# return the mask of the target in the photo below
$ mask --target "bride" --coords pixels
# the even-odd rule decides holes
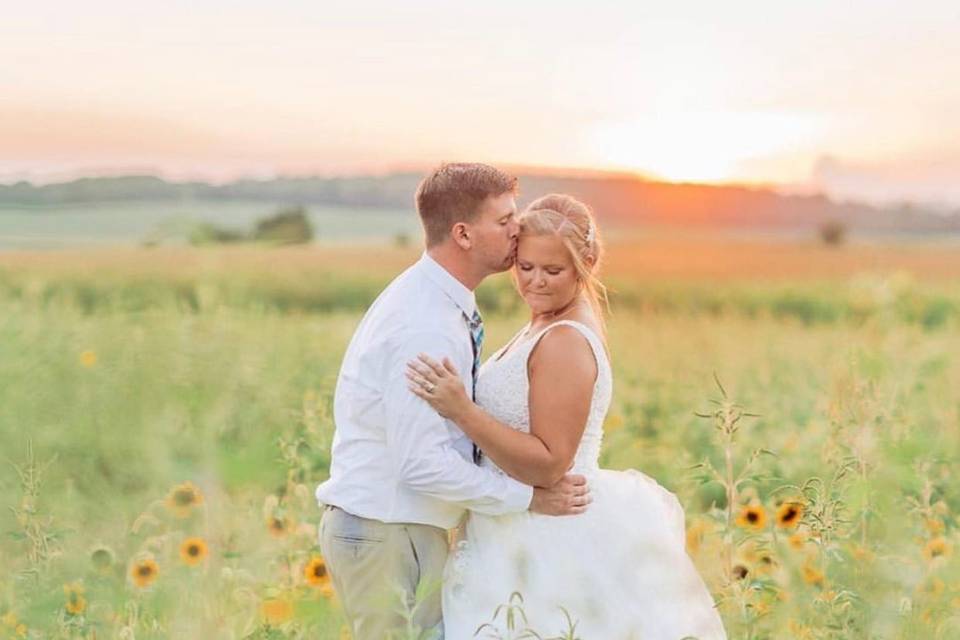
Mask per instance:
[[[593,501],[580,514],[557,518],[526,512],[497,517],[471,512],[465,526],[465,536],[446,563],[442,596],[445,640],[472,639],[484,624],[503,625],[493,617],[498,607],[520,592],[526,627],[540,634],[563,634],[568,627],[565,612],[576,625],[576,634],[588,640],[677,640],[688,637],[711,640],[727,637],[711,597],[686,552],[684,512],[676,496],[639,471],[610,471],[598,467],[603,421],[611,400],[612,378],[600,303],[603,287],[595,275],[602,251],[590,208],[570,196],[554,194],[533,201],[523,213],[514,274],[518,289],[531,311],[531,321],[479,369],[475,405],[450,360],[439,363],[422,354],[408,369],[411,390],[457,424],[483,452],[479,463],[533,486],[549,487],[569,471],[587,476]]]

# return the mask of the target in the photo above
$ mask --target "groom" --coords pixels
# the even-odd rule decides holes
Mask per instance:
[[[467,509],[494,516],[529,510],[548,515],[567,515],[580,503],[587,490],[584,477],[569,475],[549,489],[533,488],[478,464],[482,456],[464,434],[408,389],[404,366],[420,353],[451,359],[472,389],[480,357],[483,329],[473,291],[486,276],[508,270],[514,262],[519,227],[516,218],[517,179],[483,163],[443,164],[420,183],[415,200],[425,233],[426,250],[419,260],[390,283],[365,314],[345,353],[334,396],[335,431],[329,480],[317,487],[316,498],[325,507],[320,528],[320,546],[355,640],[381,640],[408,631],[408,620],[418,629],[442,634],[440,581],[448,550],[447,530],[455,527]]]

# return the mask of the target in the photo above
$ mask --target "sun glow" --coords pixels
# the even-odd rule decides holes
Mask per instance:
[[[595,127],[590,140],[599,161],[613,167],[636,170],[658,178],[680,182],[764,181],[777,178],[771,175],[759,176],[752,170],[765,158],[803,152],[817,144],[823,125],[811,117],[777,113],[711,112],[685,112],[681,113],[661,113],[626,122],[606,122]]]

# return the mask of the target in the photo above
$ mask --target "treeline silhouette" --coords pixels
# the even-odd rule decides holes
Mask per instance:
[[[624,224],[649,224],[813,231],[835,224],[853,231],[901,233],[960,233],[960,210],[948,214],[906,204],[881,208],[857,202],[837,202],[823,195],[784,195],[771,189],[736,186],[657,182],[627,175],[565,175],[530,172],[520,174],[521,204],[547,192],[568,192],[591,204],[602,220]],[[413,193],[422,175],[418,173],[399,173],[383,176],[277,178],[270,180],[240,180],[220,186],[200,182],[169,182],[154,176],[83,178],[63,183],[37,186],[26,182],[0,186],[0,205],[29,206],[126,201],[204,201],[255,200],[274,204],[333,205],[361,208],[413,210]]]

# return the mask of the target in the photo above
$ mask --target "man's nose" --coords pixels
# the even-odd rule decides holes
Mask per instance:
[[[519,234],[519,224],[515,221],[511,221],[510,230],[510,237],[515,240]]]

